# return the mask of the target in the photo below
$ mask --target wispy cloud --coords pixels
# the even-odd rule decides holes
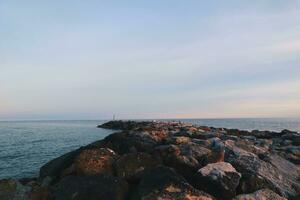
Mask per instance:
[[[107,116],[111,113],[117,113],[125,118],[184,117],[292,116],[300,115],[298,104],[300,105],[299,93],[300,34],[300,5],[295,1],[287,1],[283,3],[267,1],[255,1],[250,3],[231,1],[216,4],[207,2],[192,1],[181,3],[142,2],[122,5],[111,2],[107,3],[92,2],[88,4],[83,2],[68,3],[63,1],[43,3],[29,2],[25,4],[10,1],[0,4],[0,27],[6,27],[0,30],[0,92],[2,104],[0,118],[10,117],[51,116],[81,118],[85,116]]]

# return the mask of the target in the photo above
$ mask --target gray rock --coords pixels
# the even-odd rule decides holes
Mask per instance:
[[[299,179],[300,177],[300,166],[298,166],[290,162],[282,157],[272,153],[270,154],[264,154],[259,156],[259,158],[269,163],[274,167],[278,169],[281,173],[285,175],[285,177],[289,177],[293,179]]]
[[[157,154],[163,161],[165,165],[174,168],[180,174],[186,178],[186,179],[191,180],[193,176],[197,171],[200,168],[207,164],[208,157],[211,155],[211,151],[209,149],[205,148],[200,145],[193,143],[187,143],[189,144],[175,145],[166,145],[158,146],[155,150],[155,154]]]
[[[266,162],[262,160],[256,155],[252,153],[246,151],[237,147],[231,142],[226,142],[226,155],[225,160],[233,165],[236,170],[242,174],[242,178],[240,182],[240,193],[249,193],[264,188],[268,188],[287,198],[292,198],[298,195],[300,191],[300,184],[296,177],[288,176],[275,166],[270,163]]]
[[[239,184],[239,181],[241,177],[241,174],[234,169],[230,163],[223,162],[219,162],[217,163],[209,164],[199,170],[195,175],[194,184],[193,184],[196,188],[207,192],[211,194],[213,194],[217,197],[221,199],[230,199],[236,195],[236,189]]]

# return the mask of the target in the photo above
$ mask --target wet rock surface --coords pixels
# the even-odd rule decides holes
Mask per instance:
[[[278,200],[288,199],[293,200],[300,199],[300,158],[299,133],[287,130],[279,132],[265,131],[247,131],[235,129],[216,128],[179,122],[137,121],[111,121],[98,127],[113,129],[117,131],[103,139],[68,153],[48,162],[40,170],[40,174],[38,178],[15,180],[0,180],[0,199],[7,200],[15,199],[34,200],[122,200],[171,200],[209,200],[213,199],[222,200],[232,199],[241,200],[263,200],[267,199]]]

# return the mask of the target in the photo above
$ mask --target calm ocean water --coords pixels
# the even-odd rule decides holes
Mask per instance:
[[[0,122],[0,179],[11,177],[16,178],[37,176],[39,168],[48,161],[65,153],[97,140],[101,139],[115,131],[96,128],[96,125],[106,122],[104,121],[25,121],[23,122]],[[300,132],[300,119],[185,119],[180,121],[191,122],[197,124],[217,127],[236,128],[248,130],[258,129],[261,130],[269,130],[280,131],[283,129],[288,129]]]

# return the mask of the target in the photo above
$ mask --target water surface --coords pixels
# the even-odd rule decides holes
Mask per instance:
[[[0,179],[10,177],[16,178],[37,176],[38,170],[42,165],[48,161],[65,153],[97,140],[102,139],[113,132],[112,130],[108,130],[97,128],[96,125],[104,121],[28,121],[24,122],[0,122]]]
[[[82,146],[101,139],[115,131],[96,128],[97,123],[98,124],[104,123],[105,121],[95,121],[35,121],[13,122],[0,122],[0,179],[9,177],[16,178],[37,176],[39,168],[48,161],[65,153],[76,149]],[[300,132],[300,119],[182,119],[181,121],[191,122],[197,124],[218,127],[235,128],[247,130],[252,130],[254,129],[280,131],[283,129],[288,129]]]

